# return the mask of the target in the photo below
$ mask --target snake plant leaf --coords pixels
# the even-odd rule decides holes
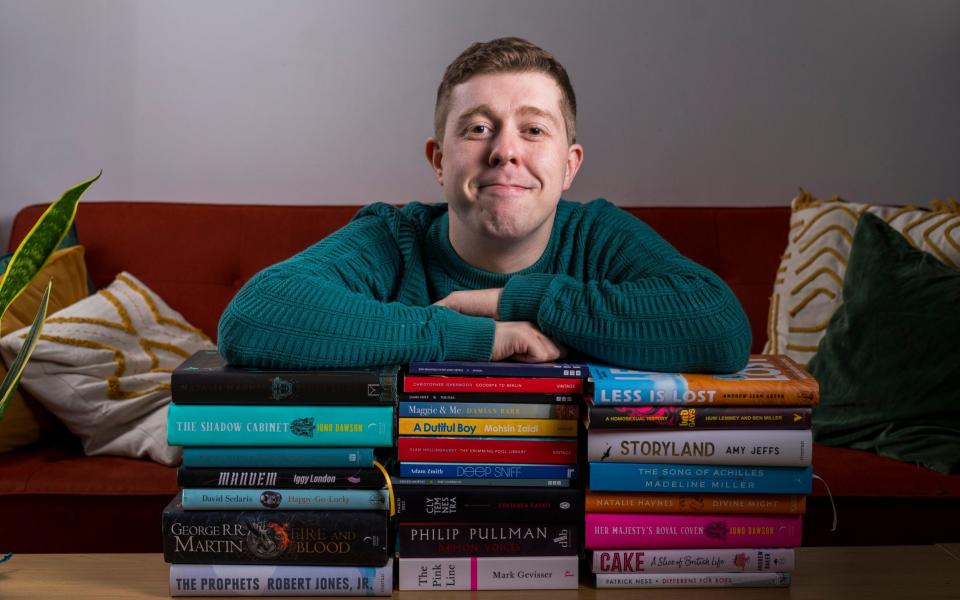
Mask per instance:
[[[52,279],[48,284],[41,298],[36,316],[16,357],[11,364],[7,373],[0,385],[0,419],[4,415],[8,403],[15,391],[28,361],[36,346],[40,336],[47,313],[49,298],[52,287]]]
[[[68,231],[74,220],[79,199],[87,188],[101,176],[102,170],[97,176],[68,190],[42,214],[37,222],[16,250],[0,282],[0,320],[7,309],[37,275]]]

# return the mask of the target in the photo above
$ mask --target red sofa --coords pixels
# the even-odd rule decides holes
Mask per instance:
[[[97,287],[107,286],[122,269],[134,274],[195,325],[214,337],[219,315],[238,288],[257,271],[300,250],[347,222],[358,207],[338,206],[268,206],[165,203],[81,203],[76,223],[90,273]],[[155,552],[161,549],[160,512],[177,490],[174,469],[143,460],[83,456],[76,439],[66,432],[52,443],[0,455],[0,551],[28,552]],[[960,540],[960,476],[947,476],[864,452],[816,446],[813,469],[830,484],[839,514],[839,528],[830,533],[832,514],[823,484],[815,483],[804,527],[804,545],[929,543]],[[688,256],[714,270],[728,282],[746,308],[754,333],[753,352],[759,352],[764,342],[769,297],[788,230],[789,208],[649,208],[629,208]],[[45,207],[33,206],[21,210],[12,225],[11,248],[22,239]]]

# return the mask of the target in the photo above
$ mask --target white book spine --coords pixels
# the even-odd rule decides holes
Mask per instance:
[[[666,574],[655,573],[647,574],[597,574],[596,588],[677,588],[700,587],[785,587],[791,584],[791,573],[786,573],[766,572],[768,573],[700,573]]]
[[[560,589],[578,589],[578,556],[545,557],[467,557],[445,558],[399,558],[399,590],[437,591],[462,590]]]
[[[741,548],[737,549],[619,550],[597,550],[593,551],[592,572],[599,573],[635,574],[640,573],[693,573],[746,572],[791,572],[795,570],[795,551],[791,548]]]
[[[169,590],[170,596],[391,596],[393,589],[393,561],[391,558],[383,567],[298,566],[290,565],[204,565],[174,564],[170,565]]]
[[[810,430],[706,430],[684,431],[636,430],[612,431],[589,431],[588,436],[588,461],[594,462],[701,464],[720,464],[727,465],[805,467],[811,464],[812,450],[812,434]]]

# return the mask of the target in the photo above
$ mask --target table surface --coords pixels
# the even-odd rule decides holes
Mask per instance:
[[[960,599],[960,544],[943,544],[934,546],[899,546],[799,548],[797,552],[797,567],[791,587],[776,589],[747,588],[731,589],[598,590],[583,584],[579,590],[459,592],[394,592],[394,598],[411,598],[425,596],[433,600],[479,600],[478,596],[491,600],[624,600],[641,596],[680,600],[735,596],[739,599],[818,599],[841,598],[880,600],[889,598]],[[155,598],[168,598],[168,567],[160,554],[35,554],[16,556],[0,566],[0,600],[33,600],[51,598],[69,600],[96,599],[101,600]]]

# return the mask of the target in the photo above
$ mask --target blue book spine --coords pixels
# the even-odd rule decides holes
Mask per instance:
[[[262,510],[266,509],[289,510],[386,510],[389,506],[388,490],[335,490],[313,489],[289,490],[285,489],[205,488],[182,488],[182,505],[184,510]]]
[[[519,478],[534,479],[575,479],[577,475],[577,467],[565,465],[502,464],[490,463],[442,463],[400,462],[400,476],[413,478],[498,479],[515,479]]]
[[[170,564],[169,592],[172,596],[391,596],[393,592],[393,560],[388,558],[387,565],[379,567],[314,566],[274,565],[208,565]]]
[[[532,377],[551,378],[570,378],[585,379],[588,374],[587,363],[541,363],[495,362],[443,361],[441,362],[413,362],[408,365],[407,372],[413,375],[474,376]]]
[[[546,419],[574,419],[579,417],[579,407],[574,404],[519,404],[515,403],[445,402],[400,402],[398,408],[398,416],[403,417],[438,418],[448,417],[483,418]]]
[[[372,448],[356,448],[276,447],[254,448],[232,447],[188,447],[183,449],[183,464],[188,467],[372,467],[375,459]]]
[[[221,446],[393,446],[394,406],[332,406],[304,405],[271,406],[255,405],[179,405],[171,403],[168,412],[168,443],[172,445]]]
[[[699,493],[754,493],[777,494],[810,494],[812,486],[812,467],[759,467],[703,465],[616,463],[602,463],[590,462],[589,467],[589,484],[592,491]]]

